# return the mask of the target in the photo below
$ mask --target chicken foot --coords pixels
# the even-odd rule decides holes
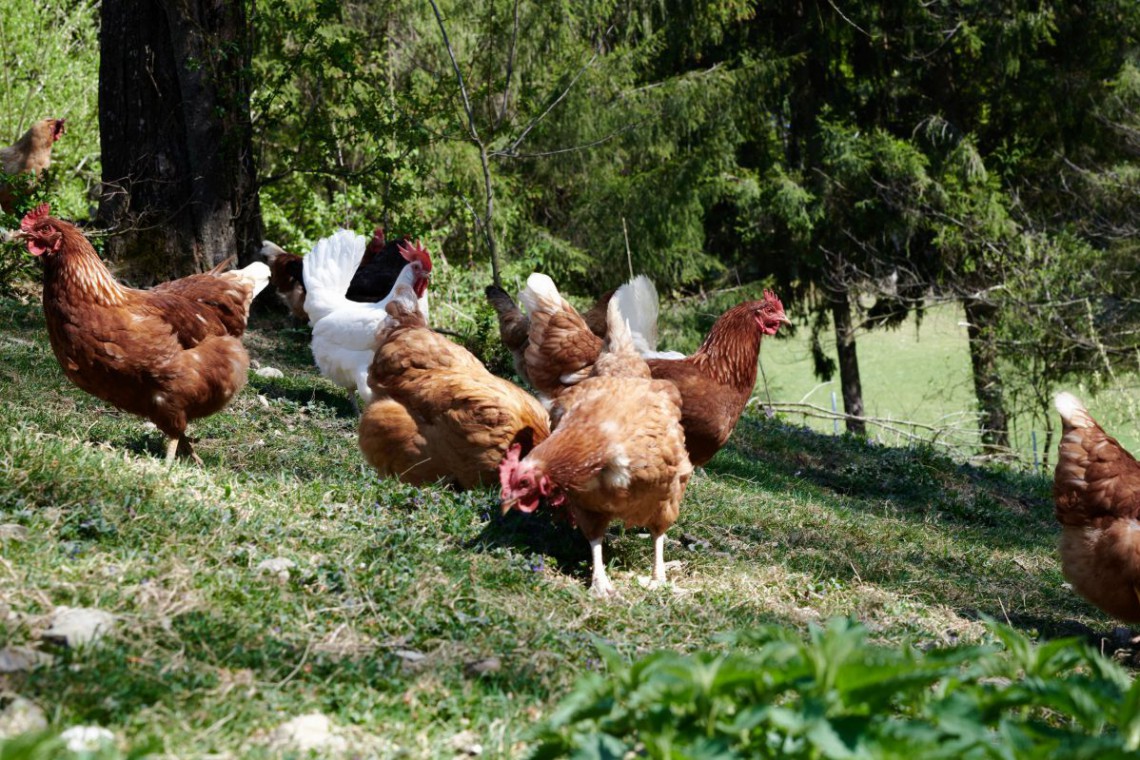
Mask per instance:
[[[178,456],[189,456],[200,466],[204,465],[201,459],[194,450],[190,438],[184,434],[176,438],[172,438],[168,441],[165,460],[167,465],[171,465]]]
[[[598,538],[589,540],[593,562],[592,583],[590,589],[593,594],[602,598],[613,596],[617,591],[610,581],[606,572],[602,555],[602,547],[604,539],[604,535]]]

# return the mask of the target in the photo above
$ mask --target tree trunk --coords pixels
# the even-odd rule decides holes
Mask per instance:
[[[864,416],[864,411],[855,337],[849,295],[845,290],[830,292],[829,299],[835,328],[838,359],[847,431],[862,436],[866,435],[866,425],[862,419],[856,419]]]
[[[107,257],[117,262],[120,273],[131,282],[152,283],[207,269],[233,255],[242,265],[253,259],[260,246],[262,227],[252,149],[249,72],[252,43],[246,0],[104,0],[101,7],[99,115],[104,186],[97,221],[113,232],[106,245]]]
[[[969,347],[975,391],[979,409],[979,421],[983,449],[988,452],[1000,451],[1009,448],[1008,420],[1003,400],[1003,388],[997,365],[997,351],[993,336],[997,315],[997,308],[991,304],[972,298],[964,298],[963,302],[968,328]]]

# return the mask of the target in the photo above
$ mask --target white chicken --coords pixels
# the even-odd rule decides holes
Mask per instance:
[[[372,401],[372,392],[368,385],[368,372],[375,350],[376,331],[387,316],[386,306],[401,283],[413,288],[418,300],[418,309],[426,321],[428,317],[427,287],[432,266],[430,255],[419,241],[400,243],[399,250],[407,263],[397,278],[391,293],[375,303],[358,302],[347,299],[346,293],[364,255],[367,238],[350,230],[341,230],[329,237],[320,240],[304,258],[303,276],[306,292],[304,307],[312,327],[312,353],[321,374],[340,386],[358,393],[366,406]]]

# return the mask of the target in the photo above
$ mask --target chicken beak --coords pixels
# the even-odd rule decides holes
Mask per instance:
[[[502,502],[502,515],[506,516],[505,515],[514,508],[519,500],[517,497],[515,498],[504,499]]]

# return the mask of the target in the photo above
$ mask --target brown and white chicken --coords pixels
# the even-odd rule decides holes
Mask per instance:
[[[186,435],[187,422],[216,413],[246,384],[250,359],[241,341],[253,297],[268,284],[269,268],[259,261],[239,271],[223,272],[222,265],[207,273],[192,275],[144,290],[126,287],[115,280],[78,227],[52,216],[45,204],[25,216],[16,235],[43,264],[43,305],[51,346],[66,376],[79,388],[123,410],[150,420],[169,438],[166,455],[168,463],[178,454],[196,456]]]
[[[525,454],[549,435],[549,417],[544,407],[530,393],[490,373],[472,353],[429,328],[412,288],[399,284],[386,307],[388,317],[376,333],[377,348],[369,370],[368,381],[374,400],[365,410],[359,425],[359,445],[368,462],[383,475],[416,485],[442,481],[466,489],[495,482],[496,471],[508,448],[516,444]]]
[[[1140,623],[1140,463],[1094,421],[1082,403],[1070,393],[1060,393],[1053,400],[1064,424],[1053,486],[1055,515],[1062,527],[1060,553],[1063,574],[1077,593],[1112,617],[1128,623]]]
[[[501,497],[504,513],[513,508],[532,513],[544,499],[552,507],[566,509],[592,546],[592,591],[601,597],[615,593],[606,571],[601,550],[607,525],[616,518],[628,525],[646,527],[654,539],[653,583],[665,582],[664,535],[678,517],[680,503],[692,471],[680,422],[681,398],[674,384],[652,378],[645,360],[639,355],[615,301],[610,303],[608,314],[608,349],[591,363],[590,374],[556,398],[551,416],[558,418],[554,432],[526,456],[513,446],[500,466]],[[543,342],[543,320],[534,320],[531,326],[531,341]]]

